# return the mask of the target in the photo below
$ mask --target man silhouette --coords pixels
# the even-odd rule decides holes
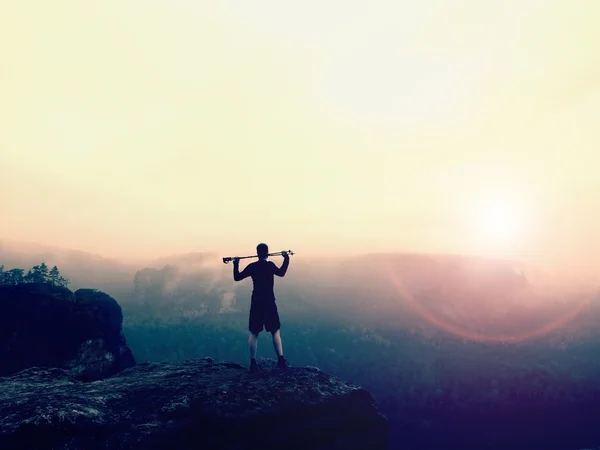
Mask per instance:
[[[234,281],[240,281],[250,276],[253,281],[253,287],[249,317],[249,329],[250,333],[248,344],[250,355],[250,371],[255,372],[258,368],[256,360],[258,334],[264,329],[272,334],[273,345],[278,358],[277,368],[286,368],[290,366],[283,356],[282,340],[280,334],[280,321],[274,293],[274,275],[282,277],[286,274],[289,263],[289,255],[285,251],[281,253],[285,260],[279,269],[273,262],[267,260],[269,251],[266,244],[262,243],[257,246],[258,261],[251,263],[240,273],[239,268],[239,258],[233,258],[233,273]]]

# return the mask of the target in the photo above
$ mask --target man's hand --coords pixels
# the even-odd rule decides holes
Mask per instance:
[[[281,253],[282,255],[285,259],[289,258],[289,256],[287,252],[288,251],[282,251]]]
[[[232,259],[234,265],[239,265],[240,259],[239,257],[234,257],[233,260]]]

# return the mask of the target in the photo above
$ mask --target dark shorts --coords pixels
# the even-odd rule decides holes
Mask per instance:
[[[252,301],[250,309],[249,322],[249,331],[254,334],[257,334],[263,330],[263,326],[267,332],[274,332],[280,329],[280,319],[275,301]]]

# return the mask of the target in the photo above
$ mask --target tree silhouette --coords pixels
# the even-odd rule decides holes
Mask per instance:
[[[24,282],[24,275],[23,277],[24,269],[15,268],[5,272],[2,280],[2,284],[15,285]]]
[[[68,286],[70,282],[69,280],[62,276],[60,276],[59,279],[58,284],[56,285],[64,287],[68,287]]]
[[[55,285],[59,285],[60,283],[60,274],[58,269],[56,265],[54,265],[50,271],[48,275],[48,280],[51,284]]]
[[[33,266],[28,272],[25,278],[25,282],[34,283],[44,283],[49,281],[48,266],[43,262],[39,265]]]
[[[34,283],[39,281],[38,276],[39,278],[39,265],[35,265],[37,266],[34,266],[30,269],[28,271],[23,280],[27,283]]]
[[[49,281],[49,277],[48,273],[49,271],[48,266],[44,263],[46,262],[42,262],[39,267],[39,278],[41,282],[44,282]]]
[[[68,287],[69,283],[68,279],[60,275],[59,269],[56,265],[49,269],[44,261],[28,270],[26,275],[24,275],[25,269],[16,268],[6,271],[3,266],[0,266],[0,285],[14,285],[24,283],[47,283],[55,286]]]

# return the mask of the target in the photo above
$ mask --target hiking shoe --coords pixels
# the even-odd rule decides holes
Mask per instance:
[[[281,357],[280,359],[279,357],[277,364],[277,368],[282,369],[286,369],[290,368],[290,365],[285,358]]]

